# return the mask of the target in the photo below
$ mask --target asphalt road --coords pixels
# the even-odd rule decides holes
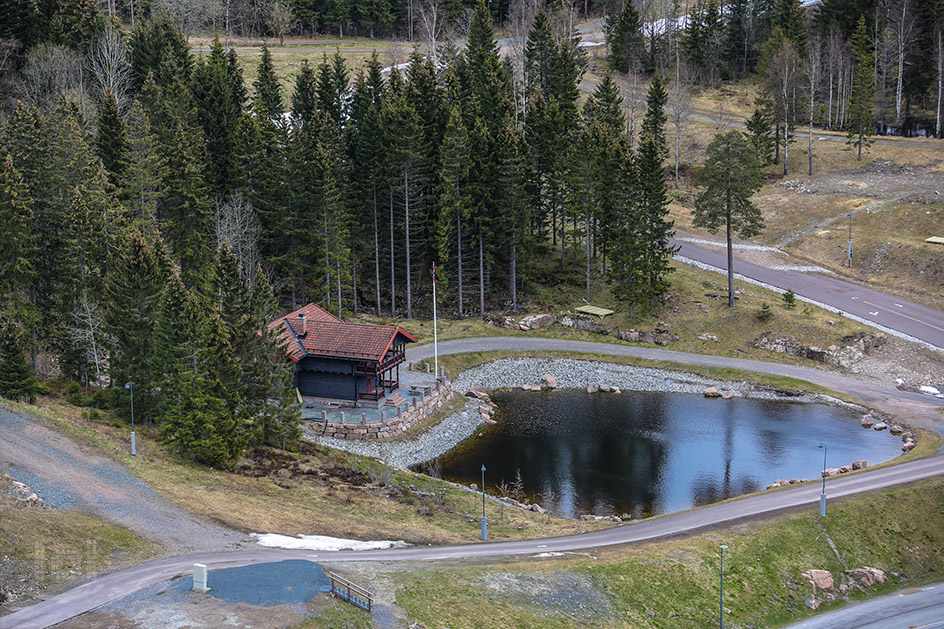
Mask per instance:
[[[157,560],[99,578],[0,619],[0,628],[27,627],[47,627],[86,612],[132,592],[189,572],[194,563],[203,563],[212,571],[220,568],[293,559],[305,559],[319,562],[416,561],[534,555],[540,553],[582,550],[658,539],[726,525],[749,518],[771,515],[782,511],[819,505],[820,483],[810,483],[800,487],[767,492],[683,512],[644,520],[635,523],[579,535],[523,541],[369,551],[317,551],[268,549],[264,548],[194,554]],[[905,464],[827,479],[827,493],[832,499],[928,478],[944,473],[944,456],[936,456]],[[212,574],[208,582],[212,588]]]
[[[916,588],[908,588],[890,595],[876,598],[835,611],[826,613],[793,625],[789,625],[787,629],[846,629],[853,627],[860,629],[927,629],[944,627],[944,582]]]
[[[792,289],[797,295],[832,307],[883,327],[902,333],[944,350],[944,312],[883,293],[879,291],[824,274],[814,274],[770,269],[737,259],[735,252],[735,272],[750,278],[785,290]],[[726,253],[705,248],[683,241],[673,240],[671,244],[680,246],[679,255],[726,270]]]

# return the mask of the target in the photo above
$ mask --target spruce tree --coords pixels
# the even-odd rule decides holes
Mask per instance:
[[[15,321],[25,323],[34,320],[37,314],[31,298],[35,274],[33,266],[35,258],[40,252],[36,250],[32,206],[28,187],[14,165],[12,156],[8,154],[0,164],[0,293],[5,296],[5,308]]]
[[[435,242],[438,262],[441,294],[448,288],[451,278],[455,278],[457,312],[459,319],[464,318],[465,283],[468,261],[465,250],[469,245],[468,223],[471,203],[468,187],[469,168],[468,157],[468,136],[458,107],[454,106],[450,112],[441,149],[438,177],[438,212],[435,230]]]
[[[262,57],[256,80],[253,83],[255,94],[253,101],[253,109],[258,114],[274,120],[279,118],[283,111],[283,105],[280,87],[275,72],[271,54],[264,42],[261,52]]]
[[[650,308],[654,307],[656,301],[669,287],[668,274],[672,272],[670,261],[676,250],[668,243],[673,234],[673,221],[668,218],[668,197],[665,181],[663,163],[668,154],[664,128],[666,117],[664,110],[667,95],[658,73],[653,78],[647,98],[647,111],[642,125],[640,146],[637,157],[639,216],[645,248],[645,293]]]
[[[317,101],[316,90],[317,80],[314,72],[305,58],[296,77],[295,87],[292,96],[292,114],[303,124],[307,124],[312,120],[317,110]]]
[[[225,197],[235,180],[235,167],[238,120],[242,113],[235,101],[239,98],[235,93],[233,76],[221,43],[217,37],[214,41],[208,58],[199,60],[194,70],[190,86],[196,111],[196,118],[203,132],[208,159],[206,182],[212,194]]]
[[[752,116],[745,121],[748,137],[759,163],[763,167],[773,163],[773,156],[775,148],[775,139],[771,131],[772,121],[770,115],[770,105],[768,101],[758,100]]]
[[[100,109],[96,142],[96,151],[102,162],[108,175],[109,181],[119,187],[123,171],[125,153],[128,148],[128,140],[115,97],[111,89],[107,89]]]
[[[854,70],[852,80],[851,95],[848,107],[847,143],[857,146],[857,160],[861,160],[863,147],[869,148],[872,140],[874,105],[873,101],[875,88],[873,68],[874,56],[869,41],[864,17],[861,17],[852,39],[852,46],[854,62]]]
[[[127,123],[127,149],[124,153],[121,168],[124,174],[119,196],[128,211],[130,220],[136,222],[141,231],[152,233],[158,228],[158,212],[164,195],[163,180],[167,173],[166,162],[163,156],[159,141],[152,131],[148,116],[140,101],[136,100],[129,111]]]
[[[17,401],[25,400],[32,404],[35,400],[38,389],[38,382],[34,376],[33,369],[28,361],[22,327],[10,318],[4,317],[0,321],[0,397]]]

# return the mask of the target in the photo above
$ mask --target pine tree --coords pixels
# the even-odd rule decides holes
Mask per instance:
[[[762,184],[760,165],[753,146],[739,131],[731,131],[726,134],[717,134],[708,147],[705,165],[699,176],[699,183],[704,189],[696,196],[693,223],[696,227],[703,227],[713,232],[724,224],[727,244],[729,307],[734,307],[732,233],[736,233],[741,239],[758,235],[764,226],[760,210],[751,202],[750,197],[759,190]]]
[[[222,45],[217,37],[214,42],[208,58],[199,60],[194,70],[190,86],[196,111],[196,118],[203,132],[208,159],[206,182],[212,194],[225,197],[235,180],[235,168],[238,120],[242,113],[235,101],[240,97],[234,94],[234,80]]]
[[[464,278],[467,262],[464,247],[468,247],[468,224],[471,201],[468,190],[469,165],[468,160],[468,134],[463,123],[458,107],[454,106],[450,112],[441,149],[439,168],[438,213],[435,231],[435,237],[441,291],[445,292],[449,284],[449,278],[456,277],[457,312],[460,319],[464,317]],[[455,269],[454,274],[448,269]]]
[[[27,356],[23,331],[20,325],[5,316],[0,322],[0,396],[16,401],[25,400],[32,404],[35,400],[38,389],[38,382],[34,376],[33,369],[27,360]]]
[[[613,12],[607,17],[606,28],[606,33],[608,45],[608,62],[611,68],[618,72],[625,73],[633,69],[641,69],[645,56],[645,44],[642,32],[642,22],[633,2],[626,2],[621,12]]]
[[[864,17],[860,19],[852,40],[852,45],[854,61],[854,68],[848,118],[847,143],[857,146],[857,159],[861,161],[863,147],[868,148],[872,142],[870,138],[873,129],[874,95],[875,90],[873,68],[874,55],[870,46]]]
[[[96,143],[96,151],[108,174],[109,181],[115,186],[119,186],[123,172],[125,154],[128,149],[128,140],[115,97],[111,90],[107,88],[100,110]]]
[[[158,17],[153,19],[137,21],[128,42],[132,71],[137,89],[141,90],[150,74],[158,86],[165,87],[176,81],[188,83],[193,67],[193,60],[187,39],[178,27],[172,23],[169,17]]]
[[[31,289],[35,276],[33,262],[39,252],[35,248],[35,240],[32,207],[28,187],[14,165],[12,156],[8,154],[0,165],[0,294],[4,295],[4,307],[14,320],[24,323],[34,320],[37,314],[31,300]]]
[[[261,53],[262,57],[256,80],[254,82],[255,96],[253,102],[253,108],[258,114],[274,120],[279,118],[283,112],[283,105],[280,87],[275,72],[271,54],[267,46],[263,44]]]

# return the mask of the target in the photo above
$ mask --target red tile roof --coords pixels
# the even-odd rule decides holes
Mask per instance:
[[[270,323],[268,328],[276,331],[280,342],[293,360],[297,361],[306,356],[312,356],[381,362],[399,334],[408,342],[416,342],[417,339],[397,326],[384,326],[344,322],[315,304],[309,304]],[[303,321],[307,332],[302,335]],[[299,314],[305,315],[304,320]]]

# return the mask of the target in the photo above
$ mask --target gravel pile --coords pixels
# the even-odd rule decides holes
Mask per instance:
[[[732,382],[711,380],[694,374],[612,363],[570,359],[540,359],[528,357],[514,357],[499,359],[463,372],[453,380],[454,392],[461,395],[474,386],[490,389],[517,388],[524,384],[540,384],[542,375],[549,374],[557,378],[559,389],[585,389],[589,381],[618,387],[624,391],[656,391],[678,393],[701,393],[709,386],[732,391],[736,396],[763,399],[784,399],[784,395],[774,390],[758,387],[746,382]],[[404,469],[433,459],[447,452],[474,433],[482,423],[478,410],[479,401],[469,399],[462,410],[452,414],[436,425],[413,439],[387,442],[352,441],[323,437],[318,433],[316,424],[306,431],[306,437],[312,441],[356,454],[377,458],[389,465]],[[817,401],[813,396],[793,397],[794,401]]]

